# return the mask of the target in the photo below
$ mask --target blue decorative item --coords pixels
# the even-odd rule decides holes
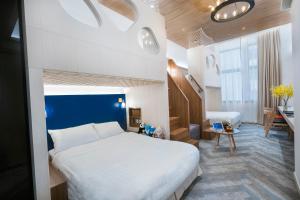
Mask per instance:
[[[149,124],[145,124],[145,133],[148,135],[150,135],[150,131],[151,125]]]
[[[213,128],[214,129],[217,131],[224,131],[224,128],[222,123],[220,122],[215,122],[215,124],[214,122],[212,126]]]
[[[153,136],[156,129],[155,127],[150,124],[145,124],[145,132],[147,135],[152,137]]]
[[[149,131],[151,135],[152,136],[155,132],[156,128],[153,126],[151,126],[149,130]]]

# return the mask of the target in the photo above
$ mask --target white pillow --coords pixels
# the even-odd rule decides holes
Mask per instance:
[[[48,130],[49,134],[50,134],[54,144],[54,149],[56,154],[57,153],[66,150],[72,147],[81,145],[85,144],[99,140],[99,137],[93,126],[93,124],[88,124],[84,125],[70,128],[55,130]]]
[[[120,126],[118,122],[114,121],[115,122],[110,122],[104,123],[94,124],[94,126],[97,132],[99,137],[102,139],[117,135],[124,132],[124,131]]]

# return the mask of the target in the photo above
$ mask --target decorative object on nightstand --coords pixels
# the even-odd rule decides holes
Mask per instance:
[[[56,169],[50,162],[49,164],[50,183],[51,196],[51,200],[68,200],[67,183],[65,178],[63,174]]]
[[[159,127],[155,129],[153,137],[163,139],[165,139],[165,134],[164,136],[163,129],[160,127]]]
[[[139,128],[138,133],[140,134],[144,134],[145,132],[145,126],[144,122],[141,122],[140,120],[139,124]]]
[[[227,121],[223,121],[222,123],[225,131],[228,132],[232,132],[233,130],[232,124],[231,123]]]
[[[153,125],[149,124],[145,124],[145,134],[149,136],[153,137],[154,133],[156,129]]]
[[[135,128],[139,127],[141,119],[141,108],[129,108],[129,126],[132,127],[137,127]]]
[[[137,133],[140,134],[147,136],[156,138],[165,139],[165,135],[163,129],[161,127],[157,127],[157,128],[154,126],[150,124],[145,124],[145,123],[140,121],[139,129]]]

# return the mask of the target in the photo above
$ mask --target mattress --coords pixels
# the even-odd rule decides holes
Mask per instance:
[[[56,154],[53,157],[52,163],[57,168],[66,176],[68,183],[69,200],[97,200],[95,199],[125,200],[129,199],[162,200],[169,199],[179,188],[187,188],[186,182],[191,183],[191,178],[199,168],[199,153],[198,149],[191,145],[185,143],[158,139],[132,133],[122,133],[122,134],[104,139],[91,143],[71,148]]]
[[[206,112],[206,117],[211,123],[215,121],[229,121],[230,123],[236,127],[237,126],[241,123],[241,114],[238,112]]]

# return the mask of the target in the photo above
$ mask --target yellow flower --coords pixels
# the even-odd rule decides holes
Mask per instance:
[[[289,97],[289,98],[294,96],[294,89],[292,84],[291,83],[288,87],[287,85],[286,92],[286,96]]]
[[[273,96],[279,98],[284,98],[288,99],[292,97],[293,97],[294,93],[293,85],[286,86],[284,85],[280,85],[276,87],[274,87],[271,89],[272,93]]]

